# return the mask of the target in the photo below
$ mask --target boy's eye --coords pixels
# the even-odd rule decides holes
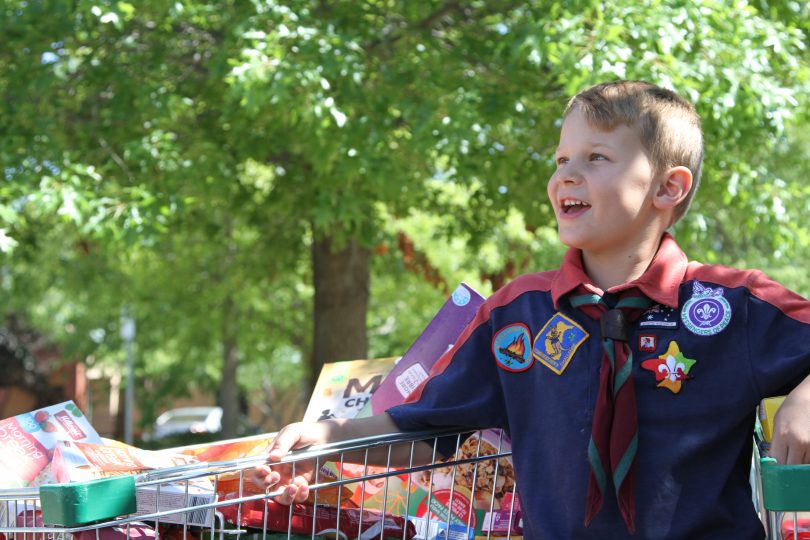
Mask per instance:
[[[562,165],[568,162],[568,158],[566,157],[557,157],[556,160],[556,164],[559,165],[557,166]]]
[[[604,155],[596,153],[594,153],[590,155],[590,160],[594,161],[599,160],[605,160],[607,159]]]

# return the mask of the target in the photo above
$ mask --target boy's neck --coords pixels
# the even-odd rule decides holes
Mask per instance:
[[[599,253],[583,250],[582,254],[583,266],[586,273],[591,279],[593,284],[606,292],[612,288],[638,279],[647,269],[657,253],[663,234],[651,235],[631,248],[620,251],[608,251]]]

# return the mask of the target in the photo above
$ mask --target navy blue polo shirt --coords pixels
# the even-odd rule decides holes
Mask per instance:
[[[488,298],[457,342],[437,363],[428,379],[407,404],[387,410],[402,431],[447,426],[470,428],[501,427],[510,435],[526,538],[764,539],[764,530],[752,505],[749,478],[755,410],[762,398],[787,393],[810,372],[810,302],[757,272],[689,262],[672,237],[665,234],[653,263],[637,281],[611,289],[608,294],[636,286],[657,303],[634,323],[630,335],[639,430],[636,497],[636,535],[629,537],[610,486],[602,510],[587,529],[583,525],[589,469],[587,451],[599,381],[601,350],[598,323],[567,304],[568,294],[581,284],[600,294],[583,271],[580,250],[569,250],[559,270],[521,276]]]

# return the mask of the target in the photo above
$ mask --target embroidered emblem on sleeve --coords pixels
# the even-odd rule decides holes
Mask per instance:
[[[684,305],[681,312],[681,318],[685,325],[692,333],[703,336],[707,336],[717,334],[727,327],[731,318],[732,311],[729,302],[723,297],[723,289],[719,287],[714,289],[704,286],[696,280],[693,284],[693,295]]]
[[[654,373],[659,388],[666,388],[676,394],[680,392],[683,382],[691,378],[689,374],[696,361],[688,358],[683,355],[676,341],[671,341],[666,352],[656,358],[646,360],[641,363],[642,368]]]
[[[499,367],[511,372],[517,372],[524,371],[530,368],[533,362],[531,352],[531,335],[527,326],[521,323],[514,323],[503,328],[496,333],[492,342],[492,350]]]
[[[590,335],[573,320],[560,313],[556,313],[544,326],[535,339],[532,349],[532,356],[560,376],[564,372],[577,349]]]

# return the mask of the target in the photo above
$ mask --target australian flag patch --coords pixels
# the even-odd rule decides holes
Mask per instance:
[[[655,328],[677,330],[679,325],[679,319],[676,308],[673,308],[658,304],[647,310],[639,319],[638,328]]]

